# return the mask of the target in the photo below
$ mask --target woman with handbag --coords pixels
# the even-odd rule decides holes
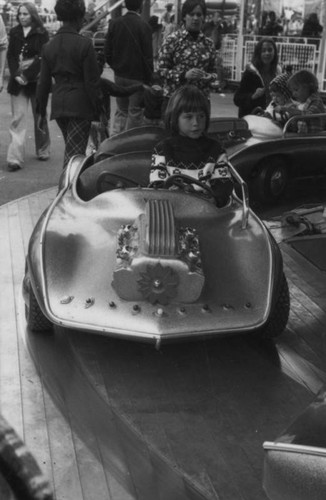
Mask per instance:
[[[34,120],[34,130],[36,154],[38,159],[43,161],[49,158],[50,141],[47,123],[41,132],[37,126],[36,105],[36,93],[37,81],[40,70],[42,46],[49,40],[49,36],[40,18],[34,3],[24,1],[19,7],[17,13],[18,24],[9,31],[9,42],[7,58],[10,75],[8,86],[8,92],[11,96],[12,119],[9,131],[11,139],[7,154],[8,171],[16,171],[23,167],[25,152],[25,143],[29,102],[31,103]]]

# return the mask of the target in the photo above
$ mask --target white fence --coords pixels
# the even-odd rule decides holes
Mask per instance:
[[[294,72],[301,69],[307,69],[315,73],[319,81],[320,86],[320,90],[326,92],[325,61],[319,61],[320,56],[319,47],[319,40],[315,40],[289,37],[280,37],[276,42],[279,55],[279,62],[283,68],[291,64]],[[243,37],[227,36],[224,38],[220,54],[223,60],[223,66],[226,79],[232,82],[239,82],[243,71],[253,55],[254,47],[260,37],[246,35]],[[319,72],[317,68],[322,68]]]

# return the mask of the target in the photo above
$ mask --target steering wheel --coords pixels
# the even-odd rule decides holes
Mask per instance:
[[[167,178],[163,184],[163,188],[167,189],[173,185],[185,190],[185,186],[188,185],[194,184],[205,190],[208,194],[214,198],[215,198],[214,192],[213,191],[210,186],[199,180],[186,175],[181,173],[179,174],[174,174]]]
[[[114,189],[132,187],[139,187],[140,185],[138,182],[130,178],[117,174],[109,172],[103,172],[99,177],[96,183],[96,190],[98,195],[104,192]]]

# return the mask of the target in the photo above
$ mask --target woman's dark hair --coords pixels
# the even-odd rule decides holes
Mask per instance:
[[[181,15],[182,20],[184,20],[185,16],[191,13],[198,5],[202,10],[204,18],[206,15],[207,8],[204,0],[186,0],[182,6]]]
[[[42,21],[39,15],[36,7],[34,3],[30,2],[24,2],[19,5],[19,6],[17,10],[17,20],[19,23],[19,14],[22,7],[25,7],[29,13],[31,17],[32,25],[36,27],[44,28],[44,26]]]
[[[295,85],[304,86],[308,88],[310,96],[313,93],[317,92],[319,89],[318,79],[317,78],[311,71],[302,69],[298,71],[291,76],[288,81],[288,85],[291,89],[291,86]]]
[[[275,22],[276,20],[276,15],[275,11],[270,11],[268,14],[268,16],[271,22]]]
[[[266,37],[260,40],[255,46],[254,51],[251,62],[258,70],[261,70],[263,66],[263,61],[262,63],[261,56],[262,48],[264,43],[268,43],[273,46],[274,50],[274,57],[271,63],[271,69],[273,74],[274,72],[275,74],[278,63],[278,52],[276,44],[272,38]]]
[[[308,18],[308,21],[311,22],[318,24],[319,24],[319,21],[317,13],[311,13]]]
[[[58,21],[65,21],[72,22],[76,20],[79,20],[84,17],[86,10],[84,0],[57,0],[54,9],[57,16]]]
[[[205,130],[208,130],[210,115],[210,106],[207,98],[195,85],[186,85],[176,90],[169,99],[164,118],[166,130],[173,134],[179,134],[178,120],[181,113],[204,112],[206,117],[206,125]]]

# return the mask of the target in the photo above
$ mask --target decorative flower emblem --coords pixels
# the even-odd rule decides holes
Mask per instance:
[[[179,283],[179,276],[170,266],[163,266],[159,263],[153,266],[148,265],[145,273],[141,273],[141,279],[138,280],[139,289],[143,295],[144,299],[148,300],[151,304],[159,303],[163,305],[167,305],[171,299],[175,298],[177,294],[177,290]]]
[[[191,270],[198,270],[202,267],[200,250],[199,245],[199,237],[197,233],[196,229],[188,227],[184,228],[180,228],[179,233],[179,247],[180,255],[181,259],[185,261],[189,265]]]

